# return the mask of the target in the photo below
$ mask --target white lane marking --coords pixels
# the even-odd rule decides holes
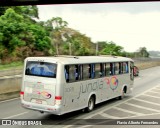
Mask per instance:
[[[86,124],[83,125],[80,128],[87,128],[88,127],[91,128],[94,125],[95,126],[95,125],[102,125],[103,126],[102,124],[105,123],[112,121],[112,119],[111,120],[106,119],[106,121],[102,121],[97,123],[94,123],[93,125],[90,125],[86,123]],[[144,115],[139,115],[139,116],[130,116],[129,119],[131,119],[131,120],[135,118],[137,119],[138,117],[143,117]],[[145,114],[145,116],[153,116],[153,115],[160,115],[160,113]],[[125,117],[120,119],[128,119],[128,117]],[[119,119],[113,119],[113,120],[117,120],[118,121]],[[68,127],[65,127],[65,128],[68,128]],[[141,118],[139,118],[140,120]],[[73,127],[73,124],[72,127]],[[143,119],[143,118],[142,118]],[[104,124],[105,125],[105,124]],[[76,125],[77,126],[77,125]]]
[[[157,90],[152,90],[149,92],[154,93],[158,93],[159,95],[160,92],[155,91]]]
[[[160,87],[156,87],[157,90],[160,90]]]
[[[158,88],[153,89],[157,91],[160,92],[160,89]]]
[[[142,94],[149,97],[154,98],[160,99],[160,97],[151,95],[149,94]]]
[[[145,107],[138,105],[132,104],[134,103],[127,103],[129,102],[125,103],[125,104],[135,107],[145,109],[150,111],[159,112],[160,112],[160,110],[153,109]]]
[[[118,119],[120,117],[113,116],[106,113],[101,113],[100,115],[104,117],[106,117],[112,119]]]
[[[122,104],[127,102],[132,99],[134,99],[134,98],[144,94],[145,93],[151,90],[156,87],[159,87],[160,85],[159,83],[157,86],[156,84],[156,86],[145,91],[144,92],[137,95],[131,98],[119,103],[105,109],[97,113],[91,115],[85,118],[85,119],[92,118],[90,117],[94,116],[98,114],[102,114],[101,113],[112,108],[113,107],[115,107]]]
[[[8,119],[22,115],[27,114],[25,113],[29,113],[29,111],[25,112],[14,115],[8,117],[2,118],[4,119]]]
[[[102,110],[102,111],[96,113],[88,116],[88,117],[83,118],[85,119],[89,119],[94,116],[96,116],[98,114],[102,115],[100,114],[103,113],[105,111],[117,106],[127,102],[130,100],[135,98],[153,89],[157,87],[160,87],[160,84],[156,85],[156,86],[145,91],[144,92],[137,95],[131,98],[124,101],[125,102],[121,102],[119,103],[114,105]],[[74,124],[78,123],[78,121],[76,122],[75,120],[75,123],[71,125],[66,126],[63,128],[68,128],[73,126]],[[93,125],[89,125],[85,127],[92,126],[93,126]],[[145,115],[147,115],[146,113]],[[135,117],[137,117],[136,115]],[[126,118],[128,118],[127,116]],[[159,112],[159,111],[158,110],[158,112]],[[134,116],[133,115],[133,117],[134,117]]]
[[[153,105],[157,105],[160,106],[160,104],[153,102],[151,102],[149,101],[136,98],[133,98],[136,100],[141,102],[145,102]]]
[[[130,114],[139,115],[143,115],[145,114],[141,113],[129,110],[117,107],[114,107],[114,108],[123,112],[132,113]]]
[[[20,97],[11,99],[8,100],[0,101],[0,103],[3,103],[15,100],[20,99]]]

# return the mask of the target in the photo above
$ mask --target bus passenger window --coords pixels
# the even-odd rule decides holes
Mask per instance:
[[[115,63],[114,66],[115,74],[118,75],[120,70],[119,69],[119,63]]]
[[[87,65],[89,66],[88,69],[89,67],[88,72],[88,77],[91,78],[91,64]]]
[[[66,65],[64,71],[65,69],[65,76],[66,82],[69,82],[69,67],[70,66]]]
[[[75,65],[75,73],[74,71],[75,75],[75,80],[78,80],[79,77],[77,76],[79,76],[78,71],[78,65]]]
[[[105,76],[109,76],[110,74],[110,65],[111,64],[107,63],[105,65]]]
[[[83,80],[86,80],[90,78],[91,74],[90,70],[91,71],[89,64],[88,66],[88,64],[84,64],[83,67]]]
[[[114,75],[114,63],[110,63],[110,75]]]
[[[91,78],[94,79],[95,77],[95,64],[91,64]]]
[[[122,64],[123,63],[119,62],[119,74],[122,74]]]
[[[105,64],[101,63],[100,63],[100,77],[103,77],[105,74],[105,69],[104,71],[105,67],[104,68]]]
[[[128,69],[128,62],[126,62],[126,72],[127,74],[129,70]]]
[[[82,67],[83,69],[82,65],[78,65],[78,79],[81,80],[82,80],[82,70],[83,72]]]
[[[100,64],[95,64],[95,78],[99,78],[100,76]]]
[[[127,62],[123,62],[123,73],[128,73],[128,63]]]
[[[75,66],[74,65],[70,65],[69,68],[69,80],[70,82],[74,82],[75,80]]]

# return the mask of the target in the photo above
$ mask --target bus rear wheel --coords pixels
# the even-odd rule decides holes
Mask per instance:
[[[86,109],[87,112],[89,112],[93,110],[95,105],[95,99],[92,95],[92,98],[91,96],[88,102],[88,107]]]

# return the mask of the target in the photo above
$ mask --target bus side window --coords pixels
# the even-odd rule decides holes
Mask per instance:
[[[126,73],[130,72],[129,71],[128,66],[128,62],[126,62]]]
[[[88,71],[88,77],[91,78],[91,64],[87,65],[89,66]]]
[[[70,65],[69,68],[69,81],[71,82],[75,82],[75,65]]]
[[[128,62],[123,62],[123,73],[128,73]]]
[[[110,74],[110,65],[111,64],[107,63],[105,65],[105,76],[109,76]]]
[[[78,79],[81,80],[82,80],[82,70],[83,72],[82,67],[83,69],[82,65],[78,65]]]
[[[122,66],[123,67],[121,62],[119,62],[119,74],[121,74],[123,73],[122,70],[123,72],[122,68],[123,70]]]
[[[119,67],[119,63],[114,63],[114,65],[115,75],[118,75],[120,71]]]
[[[94,79],[95,77],[95,64],[91,64],[91,78]]]
[[[65,69],[65,76],[66,82],[69,82],[69,65],[66,65],[64,71]]]
[[[83,67],[83,80],[88,80],[90,78],[91,74],[90,70],[91,71],[89,64],[88,66],[88,64],[84,64]]]
[[[114,63],[110,63],[110,75],[114,75]]]
[[[95,78],[99,78],[100,76],[100,64],[95,64]]]
[[[75,65],[74,76],[75,74],[75,80],[78,80],[79,78],[78,65]]]
[[[100,77],[103,77],[105,74],[105,69],[104,71],[105,67],[104,68],[105,64],[101,63],[100,63]]]

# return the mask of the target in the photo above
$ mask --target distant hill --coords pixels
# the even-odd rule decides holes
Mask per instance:
[[[160,57],[160,51],[149,51],[149,56],[152,57]]]

